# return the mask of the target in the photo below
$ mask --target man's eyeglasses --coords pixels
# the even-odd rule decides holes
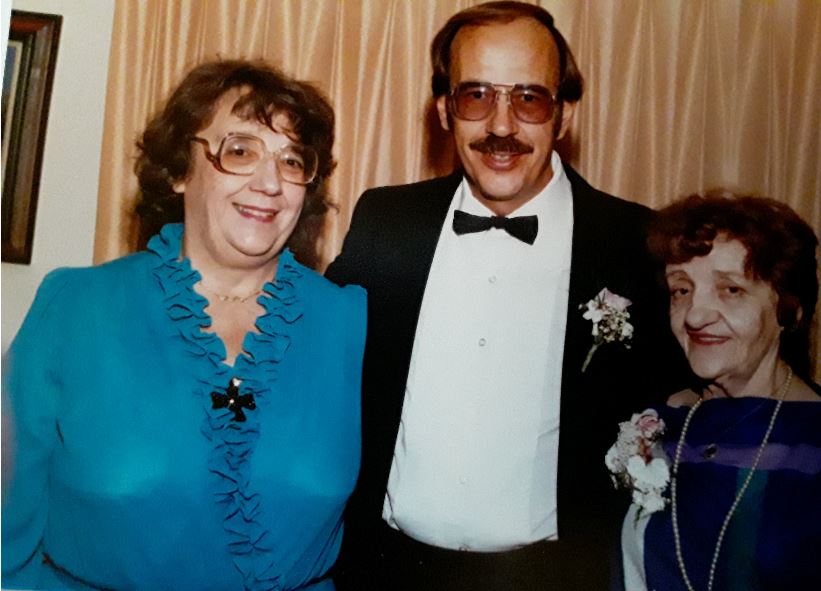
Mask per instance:
[[[494,84],[487,82],[468,81],[460,83],[449,92],[449,103],[452,114],[457,118],[472,121],[482,120],[489,116],[494,108],[499,95],[506,95],[514,115],[521,121],[527,123],[540,124],[550,120],[553,115],[557,98],[545,87],[538,85],[530,85],[520,84],[514,85]]]
[[[318,156],[313,148],[299,144],[288,144],[275,151],[269,151],[263,140],[255,136],[240,134],[229,134],[222,139],[215,155],[210,152],[210,144],[206,139],[193,136],[192,140],[203,145],[206,157],[219,171],[229,174],[247,176],[253,175],[257,170],[269,157],[273,157],[282,180],[299,185],[306,185],[315,179],[318,166]]]

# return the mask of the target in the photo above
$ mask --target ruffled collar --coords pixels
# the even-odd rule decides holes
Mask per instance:
[[[222,341],[216,334],[202,330],[211,325],[211,318],[205,311],[209,301],[194,290],[194,286],[201,278],[188,259],[180,257],[183,232],[183,224],[168,224],[148,244],[148,250],[157,257],[152,270],[162,291],[165,309],[177,330],[177,335],[190,355],[196,380],[194,395],[201,399],[205,412],[201,432],[213,444],[208,466],[213,476],[215,499],[224,516],[223,525],[228,538],[227,544],[235,565],[241,573],[246,590],[261,591],[280,589],[280,572],[273,560],[274,553],[264,524],[272,518],[260,505],[250,480],[250,464],[261,427],[259,417],[271,396],[288,395],[277,389],[279,365],[286,355],[291,342],[293,327],[303,316],[299,285],[305,271],[287,248],[280,255],[275,280],[266,283],[257,301],[265,310],[256,320],[256,332],[249,332],[244,339],[243,348],[232,367],[225,363],[226,350]],[[241,379],[240,393],[253,395],[257,409],[247,412],[247,421],[236,421],[234,413],[226,408],[212,408],[212,394],[224,395],[232,378]]]
[[[180,258],[183,230],[183,224],[168,224],[148,242],[148,250],[159,257],[153,271],[164,293],[164,303],[169,316],[174,321],[192,353],[207,358],[216,370],[232,369],[224,363],[226,352],[221,339],[214,333],[201,330],[211,325],[211,318],[205,311],[209,301],[194,290],[194,285],[202,279],[200,273],[192,268],[189,258]],[[289,336],[289,326],[298,320],[303,312],[297,293],[296,285],[302,277],[304,269],[295,260],[290,250],[286,249],[280,255],[276,279],[265,284],[262,293],[257,300],[266,311],[255,321],[258,332],[249,332],[246,336],[243,345],[244,352],[239,354],[233,368],[269,357],[276,362],[284,356],[288,344],[281,339],[274,339],[276,343],[272,350],[270,336]]]

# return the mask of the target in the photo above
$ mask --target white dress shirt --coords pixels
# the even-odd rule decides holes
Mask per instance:
[[[539,232],[531,246],[498,229],[457,236],[451,228],[455,208],[478,215],[493,214],[474,197],[463,178],[449,209],[430,270],[415,336],[400,425],[382,515],[388,524],[417,540],[440,547],[478,551],[502,551],[557,536],[557,474],[561,377],[568,297],[573,219],[571,188],[557,153],[552,154],[553,177],[545,189],[510,216],[538,215]]]

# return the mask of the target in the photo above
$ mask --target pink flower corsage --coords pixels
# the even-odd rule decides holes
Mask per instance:
[[[619,423],[619,433],[616,441],[605,455],[605,463],[610,472],[615,487],[631,489],[633,502],[643,511],[652,513],[663,509],[666,503],[663,493],[670,481],[670,460],[662,447],[660,439],[665,429],[665,424],[654,409],[648,409],[641,413],[633,414],[630,420]]]

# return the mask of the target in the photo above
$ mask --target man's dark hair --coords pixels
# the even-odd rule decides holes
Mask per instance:
[[[318,155],[318,169],[316,177],[306,188],[305,202],[297,226],[288,243],[300,260],[309,265],[314,265],[317,259],[315,235],[329,205],[326,199],[326,181],[335,166],[332,155],[334,136],[334,111],[325,96],[313,85],[290,78],[265,61],[220,60],[203,63],[192,69],[173,92],[159,113],[151,119],[137,144],[139,152],[135,167],[140,189],[140,199],[136,209],[140,222],[140,240],[142,245],[166,223],[184,221],[183,197],[174,191],[173,184],[188,177],[192,160],[191,139],[214,119],[216,103],[231,89],[242,89],[243,93],[233,106],[232,112],[241,118],[254,119],[272,129],[272,117],[280,113],[288,117],[301,143],[313,147]]]
[[[811,227],[786,204],[770,199],[751,196],[736,196],[725,192],[713,191],[704,196],[692,195],[661,210],[649,232],[648,241],[650,251],[657,260],[665,265],[684,263],[694,258],[708,255],[717,239],[738,240],[746,249],[745,270],[751,278],[769,283],[778,296],[777,319],[784,330],[781,335],[780,355],[805,381],[810,379],[810,331],[818,295],[818,286],[816,249],[818,241]]]
[[[432,84],[432,92],[435,99],[446,94],[450,91],[451,46],[458,32],[465,26],[479,26],[500,23],[505,24],[521,18],[533,18],[546,27],[553,38],[558,49],[560,70],[560,80],[557,92],[559,102],[576,102],[581,98],[583,91],[583,79],[572,53],[565,39],[555,26],[552,15],[541,7],[531,4],[513,1],[493,1],[468,8],[453,15],[439,31],[432,42],[431,55],[433,69]]]

